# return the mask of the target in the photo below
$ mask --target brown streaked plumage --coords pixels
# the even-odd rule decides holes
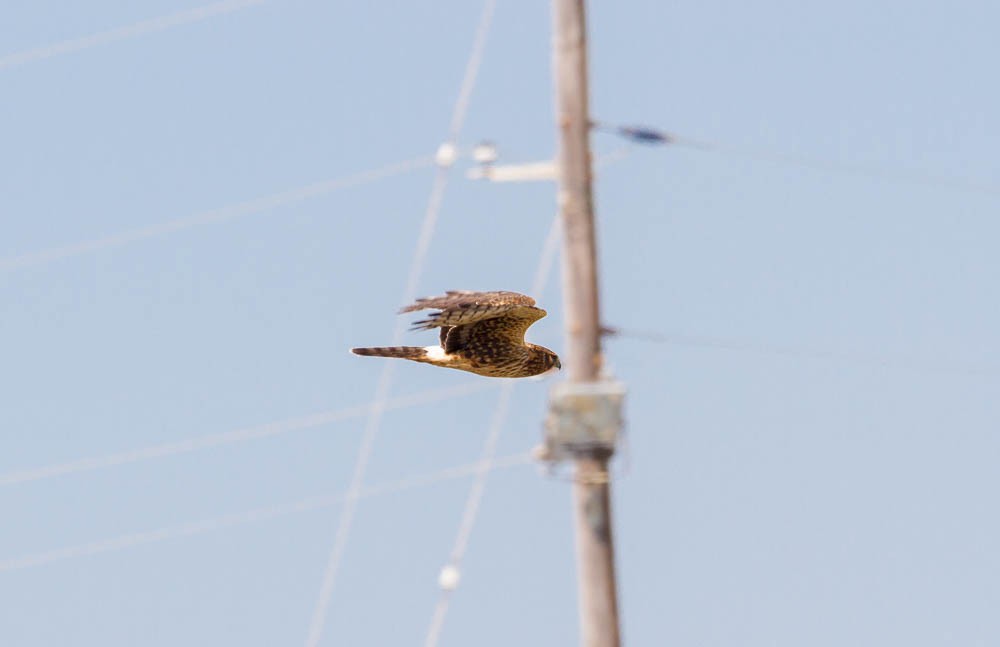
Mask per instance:
[[[401,358],[475,373],[482,376],[512,378],[533,376],[561,366],[558,356],[549,349],[524,341],[525,331],[536,321],[546,315],[546,311],[534,306],[534,299],[518,293],[502,291],[485,292],[449,291],[443,296],[418,299],[415,303],[400,310],[404,313],[427,309],[436,309],[427,318],[414,323],[412,330],[428,330],[440,327],[440,346],[423,347],[351,348],[356,355]]]

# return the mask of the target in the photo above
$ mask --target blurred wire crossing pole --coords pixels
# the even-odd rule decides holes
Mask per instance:
[[[559,140],[557,160],[558,178],[558,203],[563,235],[563,285],[566,344],[563,361],[567,368],[567,381],[556,384],[550,395],[550,408],[546,426],[546,457],[550,460],[571,459],[575,465],[573,484],[581,640],[583,647],[619,647],[620,639],[608,465],[615,449],[622,418],[623,386],[605,377],[602,364],[597,262],[592,191],[585,10],[583,0],[553,0],[555,104]]]

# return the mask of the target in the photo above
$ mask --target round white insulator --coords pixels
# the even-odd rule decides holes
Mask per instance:
[[[456,146],[450,142],[445,142],[440,145],[435,156],[435,161],[438,166],[445,167],[449,167],[456,161],[458,154]]]
[[[443,567],[439,575],[438,583],[441,588],[447,591],[452,591],[456,589],[460,580],[460,573],[457,567],[449,564]]]
[[[496,162],[498,159],[498,152],[496,146],[491,142],[481,142],[474,147],[472,154],[474,161],[481,164],[490,164]]]

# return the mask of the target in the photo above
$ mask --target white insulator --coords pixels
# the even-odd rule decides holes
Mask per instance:
[[[450,167],[456,161],[458,154],[456,146],[450,142],[445,142],[440,145],[435,156],[435,161],[438,166],[443,167]]]
[[[497,161],[498,157],[498,152],[496,146],[491,142],[481,142],[474,147],[472,154],[474,161],[481,164],[491,164]]]
[[[458,568],[450,564],[442,568],[438,580],[439,586],[446,591],[452,591],[456,589],[460,580],[460,572]]]

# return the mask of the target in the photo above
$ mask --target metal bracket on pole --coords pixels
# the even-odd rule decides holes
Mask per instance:
[[[555,385],[550,392],[550,408],[545,424],[545,441],[540,453],[540,459],[550,462],[557,462],[580,456],[596,456],[609,457],[614,453],[623,423],[623,406],[626,390],[623,383],[609,380],[585,383],[562,382]]]

